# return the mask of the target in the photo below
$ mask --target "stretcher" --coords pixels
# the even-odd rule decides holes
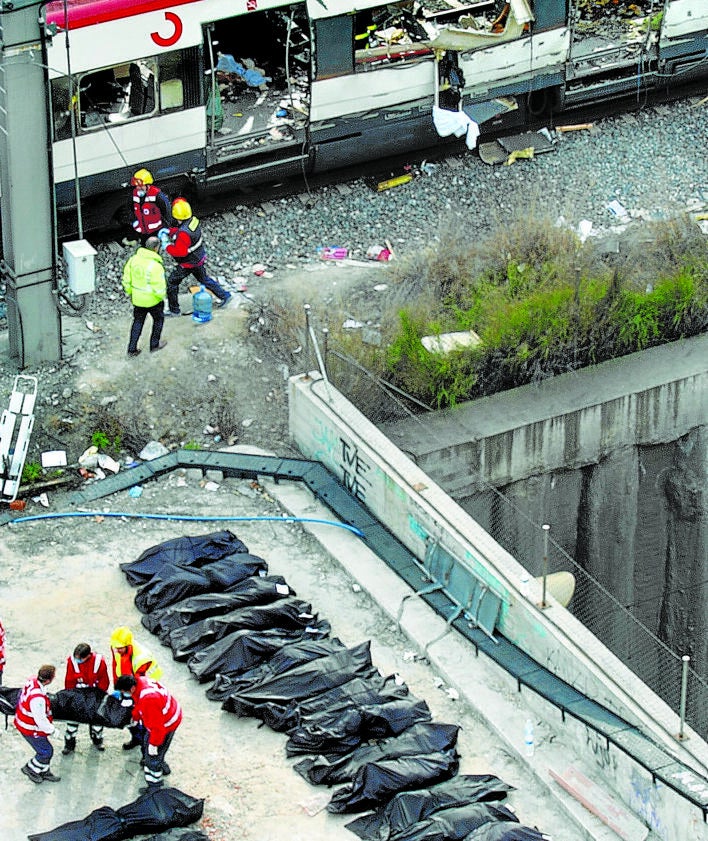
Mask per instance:
[[[0,500],[7,502],[14,501],[18,493],[30,438],[34,422],[34,409],[37,392],[37,378],[19,374],[15,379],[8,409],[3,410],[0,420]]]

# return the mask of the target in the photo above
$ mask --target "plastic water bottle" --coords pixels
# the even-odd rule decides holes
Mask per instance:
[[[192,321],[199,323],[206,323],[212,319],[212,297],[202,284],[199,290],[193,296],[193,308]]]
[[[524,731],[524,741],[525,755],[528,757],[533,757],[535,748],[534,739],[534,727],[533,722],[530,718],[526,720]]]

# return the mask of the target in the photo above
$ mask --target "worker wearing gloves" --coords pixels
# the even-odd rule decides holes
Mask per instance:
[[[92,650],[88,643],[82,642],[75,647],[72,655],[67,658],[65,681],[65,689],[71,690],[95,687],[107,693],[109,686],[109,678],[106,660],[104,656]],[[64,740],[63,755],[68,755],[74,752],[76,745],[76,736],[79,726],[78,722],[67,722]],[[90,724],[89,731],[91,740],[98,751],[104,752],[103,735],[103,726]]]
[[[29,678],[23,686],[18,699],[14,720],[15,727],[33,748],[35,755],[20,771],[37,784],[44,782],[57,782],[61,779],[50,772],[50,764],[54,751],[48,737],[59,737],[60,731],[53,725],[50,700],[45,687],[54,680],[56,670],[53,665],[42,665],[39,669],[36,677]]]
[[[183,197],[177,197],[172,204],[172,216],[177,224],[170,229],[170,241],[165,250],[178,262],[167,280],[167,297],[169,309],[165,312],[166,316],[181,316],[178,299],[179,288],[181,281],[191,274],[197,282],[215,295],[218,299],[217,307],[224,307],[232,297],[216,280],[207,275],[204,265],[206,261],[206,251],[204,246],[200,222],[192,213],[191,205]]]
[[[175,734],[182,720],[182,710],[177,700],[158,681],[125,675],[118,679],[115,685],[125,699],[133,702],[132,719],[141,726],[146,734],[143,746],[144,773],[146,785],[141,791],[145,792],[153,790],[163,785],[163,777],[171,772],[164,758]]]
[[[110,644],[113,656],[112,667],[114,688],[118,691],[117,681],[121,676],[144,677],[156,680],[161,676],[162,672],[151,652],[139,644],[134,638],[129,628],[122,626],[115,629],[111,635]],[[138,721],[128,727],[131,734],[130,740],[122,745],[124,750],[130,750],[143,744],[144,733]]]

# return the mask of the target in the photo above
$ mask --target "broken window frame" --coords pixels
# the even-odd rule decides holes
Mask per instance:
[[[149,57],[120,63],[81,74],[78,79],[78,127],[80,132],[87,133],[103,128],[152,117],[157,113],[159,105],[157,94],[159,88],[158,57]],[[108,85],[113,87],[113,98],[92,102],[86,92],[93,79],[98,81],[101,76],[113,72],[113,81],[108,81]],[[140,73],[144,88],[141,99],[133,88],[136,83],[136,69]],[[151,99],[152,104],[149,110],[142,110]],[[140,105],[140,113],[134,113],[135,107]],[[109,119],[114,115],[118,115],[116,119]]]

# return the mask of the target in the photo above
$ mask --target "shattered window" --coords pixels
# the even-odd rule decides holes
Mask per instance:
[[[155,86],[156,70],[156,59],[144,59],[100,70],[83,75],[79,80],[79,94],[78,99],[81,128],[88,129],[110,123],[123,122],[152,114],[156,108]]]
[[[354,46],[356,71],[365,71],[399,62],[414,60],[431,54],[431,49],[427,43],[431,34],[425,25],[422,6],[412,0],[405,0],[401,2],[359,11],[354,14]]]

